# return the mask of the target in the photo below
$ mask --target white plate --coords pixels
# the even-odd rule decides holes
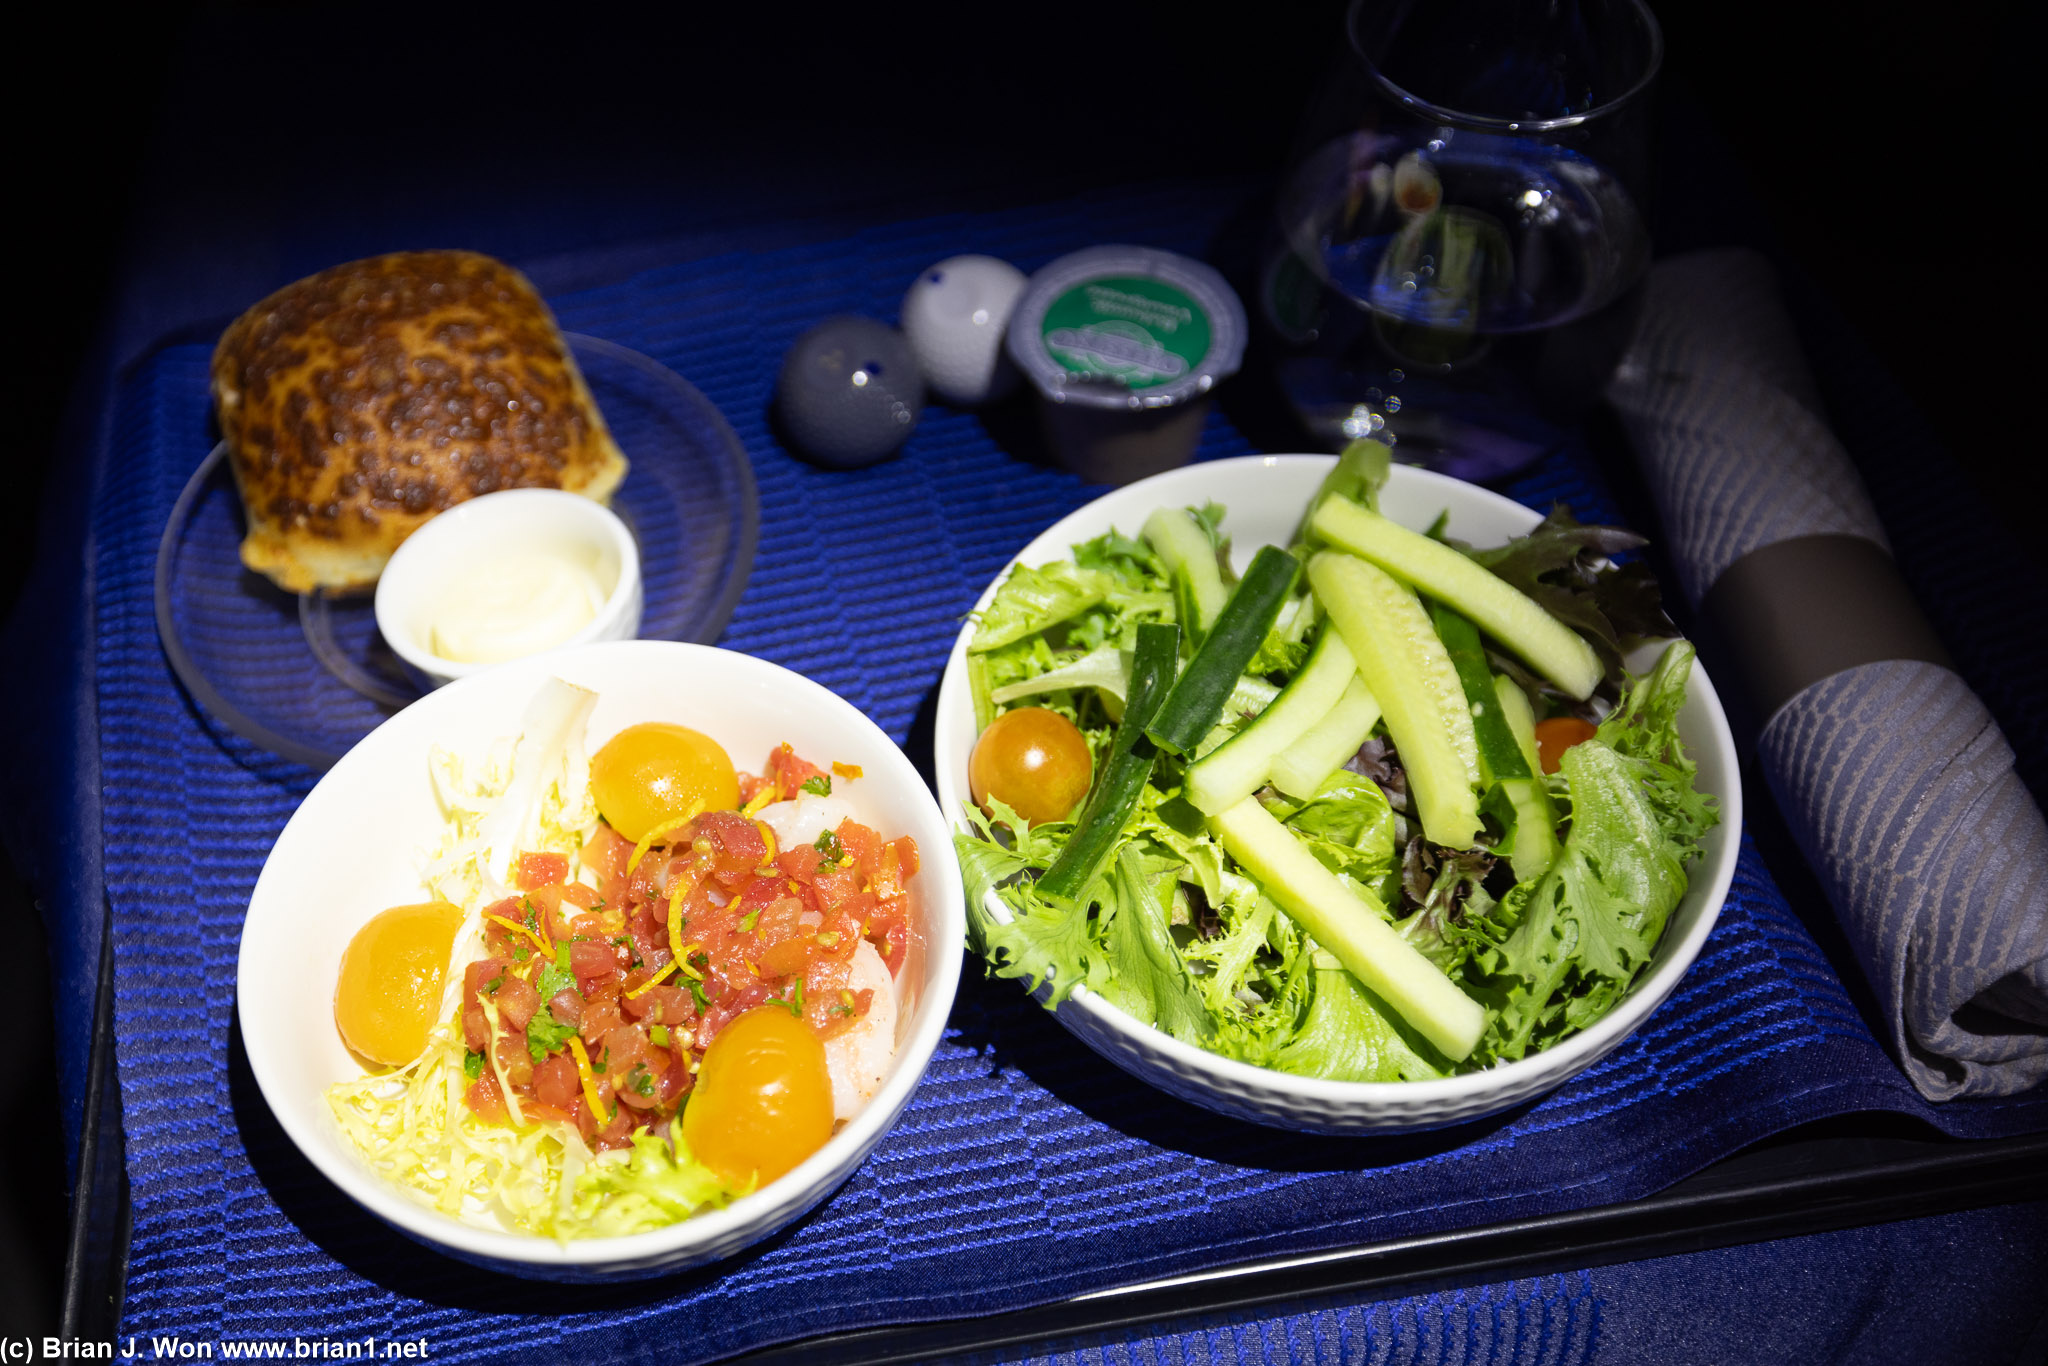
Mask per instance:
[[[923,780],[895,743],[850,703],[787,669],[734,652],[672,642],[630,641],[586,645],[524,660],[443,687],[395,715],[348,752],[321,780],[281,833],[254,888],[240,948],[236,997],[245,1046],[257,1084],[287,1134],[314,1165],[361,1205],[409,1235],[468,1261],[523,1275],[562,1280],[629,1278],[666,1273],[732,1254],[806,1212],[850,1175],[899,1115],[935,1049],[955,994],[964,937],[963,893],[946,826]],[[743,770],[758,771],[773,747],[787,740],[805,757],[860,765],[865,777],[841,788],[861,820],[890,838],[909,833],[924,857],[912,883],[913,937],[898,984],[903,996],[894,1069],[870,1104],[793,1172],[729,1206],[655,1232],[567,1243],[459,1222],[419,1203],[369,1170],[339,1130],[323,1097],[329,1084],[363,1075],[336,1031],[331,1006],[341,953],[360,925],[386,907],[427,899],[417,869],[443,828],[427,765],[431,745],[481,757],[502,737],[514,736],[533,693],[552,675],[599,693],[587,734],[592,750],[628,724],[661,720],[686,724],[715,737]]]
[[[1608,1015],[1589,1028],[1532,1057],[1468,1075],[1414,1083],[1352,1083],[1290,1076],[1213,1055],[1141,1024],[1081,987],[1054,1014],[1080,1039],[1137,1077],[1183,1099],[1235,1117],[1288,1129],[1327,1133],[1438,1127],[1484,1117],[1545,1093],[1610,1052],[1671,994],[1708,935],[1733,877],[1742,825],[1738,761],[1725,715],[1704,669],[1694,666],[1679,730],[1698,766],[1697,786],[1718,799],[1721,819],[1690,871],[1690,889],[1670,917],[1650,969]],[[1039,565],[1067,557],[1072,546],[1115,528],[1134,536],[1153,508],[1221,503],[1237,569],[1263,544],[1287,544],[1334,457],[1275,454],[1190,465],[1119,489],[1070,514],[1028,545],[1013,563]],[[1541,520],[1536,513],[1485,489],[1433,473],[1397,464],[1379,502],[1385,516],[1420,530],[1448,510],[1447,534],[1483,548],[1525,533]],[[966,829],[967,763],[976,736],[965,662],[972,624],[962,629],[944,674],[936,716],[935,765],[941,805],[957,828]],[[1646,669],[1662,649],[1653,644],[1629,659],[1631,669]],[[977,612],[989,603],[1007,568],[977,602]],[[991,893],[990,912],[1007,921],[1007,908]]]

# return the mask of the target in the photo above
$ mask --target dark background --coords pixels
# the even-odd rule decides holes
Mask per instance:
[[[39,35],[12,43],[10,146],[16,240],[7,406],[16,424],[0,451],[0,612],[12,611],[37,541],[39,501],[88,412],[78,385],[136,323],[115,306],[147,295],[172,308],[179,274],[205,260],[210,234],[272,223],[281,234],[321,214],[380,248],[469,244],[410,240],[403,225],[447,212],[457,198],[509,208],[631,183],[646,192],[619,200],[612,240],[656,237],[718,220],[724,204],[861,207],[1019,202],[1098,184],[1187,175],[1278,173],[1305,97],[1340,46],[1342,0],[1218,8],[1143,2],[989,7],[894,2],[826,12],[759,4],[741,14],[645,16],[634,11],[172,3],[144,10],[44,12]],[[1669,52],[1657,104],[1668,187],[1656,224],[1665,247],[1743,235],[1769,240],[1837,306],[1941,434],[1984,496],[1988,517],[2042,557],[2040,437],[2031,410],[2043,252],[2018,205],[2040,156],[2012,116],[2027,54],[2008,6],[1877,3],[1840,19],[1765,0],[1661,0]],[[51,1053],[52,1021],[40,914],[11,864],[0,868],[0,930],[15,948],[13,1031],[0,1070],[0,1334],[55,1328],[67,1199]],[[526,236],[509,215],[500,251],[555,251],[576,244]]]

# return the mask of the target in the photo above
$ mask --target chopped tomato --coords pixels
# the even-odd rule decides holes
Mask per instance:
[[[848,818],[839,827],[835,833],[843,849],[853,858],[855,868],[864,879],[873,877],[882,843],[876,832]]]
[[[776,865],[785,877],[804,883],[813,882],[823,855],[814,845],[799,845],[783,851],[776,857]]]
[[[492,1057],[498,1070],[503,1073],[504,1081],[516,1089],[530,1084],[534,1067],[524,1034],[503,1032],[493,1046]]]
[[[624,876],[626,864],[635,846],[606,824],[600,822],[596,832],[581,851],[581,859],[584,867],[594,872],[602,883]]]
[[[551,1017],[559,1023],[574,1026],[580,1024],[584,1006],[584,1000],[580,993],[572,988],[565,987],[549,1000],[548,1007]]]
[[[564,882],[569,874],[569,861],[566,855],[554,853],[523,853],[518,857],[514,877],[515,885],[524,892]]]
[[[581,939],[570,946],[570,967],[577,980],[578,987],[587,997],[591,994],[594,986],[599,980],[618,975],[621,967],[616,947],[606,942]]]
[[[769,769],[782,799],[793,799],[800,794],[804,782],[827,777],[825,770],[796,755],[791,745],[786,742],[777,747],[769,756]]]
[[[805,1021],[822,1036],[831,1032],[831,1026],[840,1018],[832,1013],[832,1008],[840,1003],[840,994],[847,986],[850,979],[850,960],[814,958],[803,973],[803,1005]]]
[[[564,883],[559,890],[561,900],[565,903],[587,910],[595,910],[603,904],[603,898],[597,890],[580,883]]]
[[[689,995],[686,989],[664,983],[649,988],[637,996],[629,995],[621,999],[621,1008],[625,1015],[644,1024],[680,1025],[690,1016]]]
[[[867,921],[866,937],[875,947],[893,976],[899,973],[905,961],[908,943],[908,896],[899,896],[882,901]]]
[[[566,1053],[555,1053],[535,1069],[534,1090],[536,1098],[542,1103],[566,1113],[571,1110],[580,1090],[580,1078],[574,1063]]]
[[[672,958],[665,921],[643,909],[628,922],[627,930],[632,942],[633,954],[640,964],[649,969],[657,969],[667,964]]]
[[[521,977],[508,974],[494,997],[501,1022],[511,1029],[523,1031],[540,1006],[540,999],[534,986]]]
[[[599,1045],[610,1029],[616,1026],[622,1017],[619,1006],[613,1001],[586,1002],[578,1032],[587,1045]]]
[[[464,1097],[474,1112],[502,1123],[515,1097],[529,1120],[573,1122],[597,1150],[618,1149],[650,1125],[673,1120],[696,1083],[695,1066],[728,1023],[767,1004],[800,1020],[822,1039],[842,1033],[870,1011],[874,992],[850,990],[855,952],[864,939],[876,947],[893,973],[901,970],[910,933],[907,884],[920,868],[917,844],[907,837],[886,841],[860,822],[845,820],[825,843],[778,848],[764,826],[737,810],[702,813],[627,870],[635,846],[604,823],[582,850],[581,867],[603,883],[599,889],[568,880],[575,862],[559,854],[523,854],[513,872],[520,893],[489,906],[488,956],[466,967],[461,1022],[468,1047],[489,1053],[491,1065]],[[825,772],[784,744],[770,755],[767,777],[738,777],[743,801],[773,785],[788,799]],[[566,1049],[533,1062],[526,1032],[543,1010],[549,1019],[575,1029],[588,1054],[589,1081]],[[566,949],[573,984],[541,977],[550,966],[535,940]],[[686,971],[670,963],[678,942],[686,955]]]
[[[711,812],[698,819],[692,848],[698,848],[696,841],[709,841],[709,872],[720,884],[729,889],[739,887],[767,857],[767,845],[760,828],[754,821],[735,812]]]
[[[486,1122],[500,1124],[508,1122],[509,1117],[497,1079],[494,1073],[487,1069],[465,1091],[464,1102],[471,1111]]]

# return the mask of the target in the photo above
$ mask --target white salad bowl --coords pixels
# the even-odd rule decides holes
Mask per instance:
[[[1082,1041],[1138,1078],[1176,1097],[1227,1115],[1284,1129],[1329,1134],[1428,1129],[1482,1118],[1543,1095],[1615,1049],[1671,994],[1702,947],[1723,903],[1737,860],[1742,813],[1737,755],[1723,709],[1705,671],[1695,663],[1678,725],[1697,766],[1697,786],[1717,799],[1720,819],[1689,871],[1689,890],[1671,915],[1649,969],[1610,1012],[1589,1028],[1525,1059],[1441,1080],[1386,1083],[1343,1082],[1289,1075],[1214,1055],[1139,1022],[1084,987],[1077,988],[1054,1016]],[[1115,528],[1134,536],[1154,508],[1222,504],[1234,565],[1240,572],[1260,545],[1289,543],[1334,456],[1274,454],[1217,461],[1174,470],[1116,490],[1067,516],[1025,547],[1013,563],[1040,565],[1067,557],[1072,546]],[[1539,515],[1485,488],[1398,464],[1380,495],[1380,511],[1401,524],[1422,530],[1448,512],[1447,535],[1484,548],[1528,532]],[[972,622],[957,639],[939,692],[934,758],[940,801],[956,828],[966,830],[968,759],[977,736],[965,663]],[[1652,665],[1663,647],[1652,643],[1627,661],[1638,672]],[[1008,908],[991,892],[988,909],[999,921],[1009,920]],[[977,602],[977,612],[988,606],[1008,567]]]
[[[736,1253],[806,1212],[851,1175],[900,1114],[930,1060],[955,996],[964,937],[964,895],[946,824],[922,779],[898,746],[853,705],[799,674],[745,655],[689,643],[626,641],[591,644],[519,660],[439,689],[394,716],[354,747],[321,779],[280,835],[254,888],[240,946],[237,998],[243,1040],[258,1087],[286,1133],[314,1166],[367,1210],[423,1243],[475,1264],[526,1276],[566,1282],[640,1278],[679,1270]],[[371,1171],[341,1132],[324,1097],[329,1085],[365,1075],[338,1035],[331,1004],[342,952],[358,928],[384,908],[429,899],[419,870],[444,828],[428,765],[434,745],[480,761],[501,741],[515,738],[530,700],[553,677],[598,693],[587,731],[591,751],[626,725],[653,720],[685,724],[716,738],[741,769],[759,772],[772,748],[786,740],[805,758],[859,765],[865,776],[838,786],[859,819],[888,837],[911,835],[923,857],[912,882],[913,938],[899,981],[901,1003],[892,1071],[867,1106],[794,1171],[727,1206],[651,1233],[564,1242],[443,1216]]]

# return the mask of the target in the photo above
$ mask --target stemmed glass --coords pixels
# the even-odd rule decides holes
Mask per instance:
[[[1632,337],[1647,265],[1648,93],[1663,56],[1660,27],[1641,0],[1354,0],[1346,17],[1349,50],[1310,108],[1262,262],[1257,310],[1274,346],[1282,388],[1316,439],[1334,448],[1365,434],[1395,441],[1399,457],[1476,480],[1508,473],[1545,453],[1596,398]]]

